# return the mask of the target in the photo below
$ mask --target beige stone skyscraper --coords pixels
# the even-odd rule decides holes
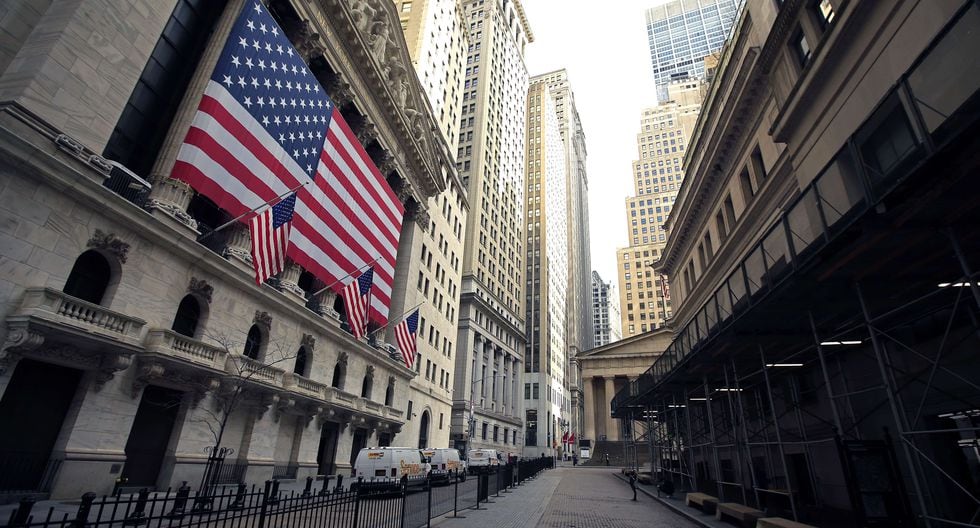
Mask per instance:
[[[404,283],[416,285],[397,295],[404,312],[421,303],[417,342],[418,352],[415,367],[419,375],[410,381],[409,403],[405,426],[394,440],[400,445],[423,447],[445,447],[450,445],[449,430],[456,351],[456,324],[459,312],[463,227],[466,221],[468,204],[456,171],[449,168],[441,176],[448,181],[446,190],[427,201],[428,228],[422,231],[411,231],[405,247],[420,249],[397,273],[404,274]],[[416,73],[449,148],[448,156],[455,159],[459,128],[458,122],[461,106],[463,75],[467,39],[458,0],[395,0],[396,6]]]
[[[662,279],[655,266],[666,244],[668,233],[663,227],[683,180],[682,162],[702,105],[704,80],[685,78],[672,81],[667,86],[669,99],[657,106],[643,110],[637,140],[637,158],[633,163],[634,196],[626,198],[626,224],[629,246],[616,250],[623,338],[661,327],[671,314],[669,286]]]
[[[526,285],[527,342],[524,367],[525,456],[560,455],[562,433],[568,426],[570,412],[568,327],[567,322],[568,298],[571,288],[568,261],[568,183],[566,175],[566,149],[556,111],[557,105],[545,77],[536,77],[531,81],[527,104],[527,138],[525,243],[527,249],[525,265]]]
[[[485,446],[507,453],[519,453],[523,444],[521,384],[525,343],[524,298],[524,215],[525,123],[528,77],[524,59],[525,48],[533,39],[520,1],[489,2],[468,0],[463,2],[466,27],[469,37],[465,66],[457,164],[470,206],[465,232],[461,305],[459,314],[453,398],[452,433],[453,446],[462,449]]]

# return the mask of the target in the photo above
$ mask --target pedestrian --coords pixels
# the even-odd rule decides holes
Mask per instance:
[[[608,453],[606,453],[605,456],[605,462],[606,466],[608,466],[610,465],[610,461]]]
[[[637,500],[636,495],[636,484],[637,476],[636,471],[631,471],[628,473],[629,479],[629,483],[631,487],[633,494],[632,502]]]
[[[577,455],[573,455],[572,458],[573,462],[573,466],[577,466],[578,459]]]

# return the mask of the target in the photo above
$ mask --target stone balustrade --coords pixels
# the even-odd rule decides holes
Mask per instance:
[[[328,387],[324,384],[294,373],[285,373],[283,384],[284,388],[291,390],[295,392],[321,400],[326,399],[326,394]]]
[[[22,317],[35,318],[50,323],[56,323],[80,329],[105,337],[109,337],[134,346],[139,346],[139,338],[146,321],[116,312],[103,307],[71,296],[52,288],[29,288],[24,292],[24,297],[17,315]]]
[[[193,363],[220,370],[224,368],[225,363],[228,352],[224,349],[177,333],[168,329],[150,329],[147,334],[144,344],[147,352],[174,357]]]
[[[226,361],[225,371],[230,375],[239,377],[247,381],[262,383],[279,387],[283,387],[285,370],[264,364],[261,362],[239,354],[229,354]]]

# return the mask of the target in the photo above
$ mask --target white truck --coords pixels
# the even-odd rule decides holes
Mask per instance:
[[[459,451],[453,448],[427,448],[422,450],[422,455],[427,458],[431,469],[430,476],[433,481],[444,481],[451,482],[454,477],[461,481],[465,481],[466,473],[466,465],[461,459]]]
[[[468,452],[467,459],[467,469],[472,474],[484,472],[493,472],[498,469],[500,462],[499,454],[493,449],[473,449]]]
[[[353,487],[367,487],[373,489],[395,489],[399,487],[402,477],[407,477],[411,481],[423,478],[430,472],[430,467],[420,450],[415,448],[395,447],[374,447],[360,449],[355,462],[352,475],[354,479]]]

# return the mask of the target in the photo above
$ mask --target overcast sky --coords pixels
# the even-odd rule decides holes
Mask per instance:
[[[641,110],[656,103],[644,17],[645,9],[666,0],[522,0],[535,41],[528,47],[526,60],[530,76],[562,68],[567,69],[586,137],[590,202],[591,262],[604,280],[615,282],[616,249],[627,244],[624,209],[625,197],[632,193],[631,164],[637,157],[635,137],[638,131]]]

